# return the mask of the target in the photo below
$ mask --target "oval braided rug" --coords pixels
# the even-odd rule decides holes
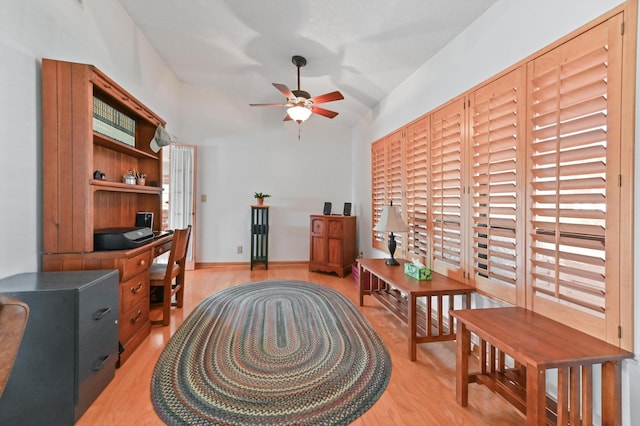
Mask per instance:
[[[391,371],[391,360],[386,347],[373,328],[351,301],[337,291],[316,284],[300,281],[264,281],[241,285],[223,290],[203,300],[187,318],[168,343],[155,366],[151,386],[153,405],[160,418],[168,424],[209,425],[330,425],[347,424],[359,417],[375,403],[387,386]]]

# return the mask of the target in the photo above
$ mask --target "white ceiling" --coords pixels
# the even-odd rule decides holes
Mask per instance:
[[[340,90],[346,100],[321,105],[340,114],[333,120],[349,126],[357,122],[392,90],[498,0],[178,0],[119,0],[140,29],[181,81],[199,87],[205,87],[217,93],[225,103],[231,98],[245,104],[285,102],[284,98],[270,83],[281,83],[293,90],[297,88],[296,68],[290,60],[293,55],[303,55],[309,63],[301,71],[301,89],[315,96],[336,90]],[[284,116],[284,108],[272,107],[274,120]],[[328,120],[322,116],[316,120]]]

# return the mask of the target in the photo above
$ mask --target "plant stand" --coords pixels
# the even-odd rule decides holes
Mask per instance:
[[[268,243],[269,221],[269,207],[264,205],[260,206],[255,206],[251,206],[252,213],[251,232],[251,252],[250,269],[252,270],[254,265],[258,263],[264,264],[266,270],[268,267]]]

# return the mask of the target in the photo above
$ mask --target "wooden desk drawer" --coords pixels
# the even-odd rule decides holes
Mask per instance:
[[[122,277],[121,280],[126,281],[135,276],[143,272],[149,268],[151,261],[151,250],[146,250],[146,251],[136,256],[126,260],[124,264]]]
[[[126,347],[128,343],[141,328],[148,324],[149,318],[149,306],[148,299],[145,299],[146,301],[136,305],[130,310],[120,316],[119,331],[120,342]]]
[[[165,243],[160,245],[159,245],[154,248],[154,258],[166,253],[170,252],[172,241],[169,241]]]
[[[122,312],[127,312],[140,303],[147,303],[149,286],[150,272],[148,268],[142,273],[128,280],[121,283],[120,288],[121,301],[120,310]]]

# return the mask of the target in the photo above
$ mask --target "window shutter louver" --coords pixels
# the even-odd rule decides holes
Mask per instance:
[[[385,204],[385,179],[386,173],[385,150],[385,141],[381,140],[372,144],[371,151],[372,177],[372,226],[375,226],[380,218],[382,212],[382,208]],[[372,231],[372,246],[379,249],[384,249],[384,235],[378,232]]]
[[[406,219],[409,230],[407,238],[407,258],[412,259],[417,258],[423,263],[427,264],[428,246],[428,233],[427,229],[428,221],[427,215],[428,209],[428,191],[427,174],[429,169],[428,148],[428,118],[425,117],[408,126],[405,133],[405,168],[406,190]]]
[[[403,204],[403,169],[402,134],[401,129],[388,136],[387,141],[387,150],[389,162],[388,167],[389,173],[387,177],[389,184],[389,190],[386,201],[386,205],[392,204],[402,210]],[[401,233],[394,233],[397,247],[396,252],[400,258],[405,248],[405,242]],[[388,242],[388,234],[383,238]],[[387,247],[386,242],[384,247]]]
[[[475,286],[478,290],[512,304],[516,304],[518,281],[522,279],[517,260],[517,243],[522,232],[519,228],[517,220],[523,209],[519,204],[518,195],[518,145],[522,143],[520,136],[524,126],[520,123],[524,116],[523,89],[524,67],[520,68],[473,92],[470,113],[472,140],[471,165],[472,169],[471,184],[472,208],[472,270]]]
[[[429,213],[431,220],[431,256],[433,269],[439,272],[451,274],[461,280],[463,268],[462,237],[462,195],[463,190],[462,161],[462,143],[464,123],[464,99],[461,98],[434,112],[431,116],[430,135],[431,135],[430,158],[431,194],[431,209]]]
[[[619,152],[619,142],[608,129],[619,125],[618,107],[609,105],[609,92],[621,84],[620,68],[621,46],[614,35],[621,22],[617,19],[611,19],[549,52],[529,65],[529,112],[531,128],[529,145],[529,230],[530,287],[528,291],[528,308],[567,322],[603,339],[607,338],[607,315],[613,315],[610,327],[619,323],[618,312],[607,312],[607,306],[619,306],[619,300],[607,301],[609,297],[617,298],[615,287],[619,286],[616,265],[604,259],[618,259],[617,232],[619,195],[615,185],[619,172]]]

